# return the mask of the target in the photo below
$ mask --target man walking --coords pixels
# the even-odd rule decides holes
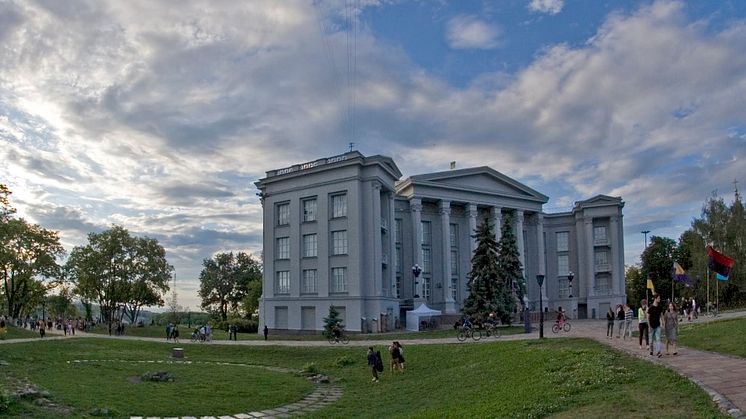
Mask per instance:
[[[648,323],[651,330],[651,338],[650,355],[654,355],[654,352],[658,357],[662,356],[661,352],[662,348],[661,337],[661,322],[662,308],[660,302],[660,296],[656,294],[653,297],[653,305],[648,308]]]
[[[638,319],[639,341],[640,349],[643,349],[642,342],[644,337],[646,348],[649,348],[650,343],[649,342],[648,326],[647,319],[647,300],[645,299],[641,300],[641,305],[638,311]]]

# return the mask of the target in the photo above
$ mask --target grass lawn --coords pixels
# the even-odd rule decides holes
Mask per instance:
[[[14,326],[10,326],[6,328],[7,332],[4,336],[0,336],[0,338],[11,340],[9,339],[32,338],[40,336],[38,331],[32,331],[29,329],[19,328]]]
[[[301,398],[312,390],[304,378],[248,367],[201,365],[197,362],[224,361],[301,369],[312,363],[345,391],[340,400],[316,412],[314,417],[421,417],[425,418],[462,417],[532,417],[552,415],[563,417],[606,416],[611,412],[618,417],[725,417],[704,392],[691,382],[665,369],[614,351],[598,343],[581,339],[559,339],[470,344],[406,346],[407,371],[402,374],[385,371],[379,383],[373,383],[365,358],[365,348],[344,346],[316,348],[302,347],[253,347],[210,345],[186,347],[186,354],[192,365],[145,364],[129,362],[66,363],[76,359],[117,360],[167,360],[171,346],[163,343],[94,339],[71,339],[67,340],[14,344],[0,348],[0,359],[8,363],[0,377],[6,384],[26,380],[51,393],[51,400],[70,409],[51,412],[30,402],[14,402],[7,413],[13,416],[50,417],[63,416],[84,417],[98,408],[108,408],[120,415],[225,415],[278,406]],[[178,379],[173,383],[134,382],[132,377],[157,368],[172,372]],[[387,356],[385,345],[378,348]]]
[[[424,339],[445,338],[452,337],[456,340],[456,330],[450,329],[431,330],[419,332],[403,331],[369,334],[350,334],[351,340],[384,340]],[[165,339],[165,326],[147,326],[143,327],[127,327],[124,333],[129,336],[160,338]],[[270,331],[269,340],[288,340],[301,341],[314,340],[327,340],[320,332],[312,334],[284,334]],[[507,326],[499,328],[502,335],[510,335],[524,333],[524,326]],[[237,333],[237,340],[261,340],[263,336],[253,333]],[[179,325],[180,340],[189,340],[193,330],[184,325]],[[228,340],[228,332],[223,330],[213,330],[213,341]],[[108,334],[107,325],[99,325],[91,330],[91,333],[102,334]]]
[[[746,347],[744,344],[744,336],[746,336],[746,318],[730,319],[704,323],[698,323],[682,325],[679,335],[679,342],[681,345],[703,350],[718,352],[742,357],[746,357]]]

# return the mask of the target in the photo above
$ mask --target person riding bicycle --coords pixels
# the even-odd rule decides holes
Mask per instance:
[[[561,306],[559,307],[558,307],[556,319],[556,324],[561,325],[566,321],[566,316],[564,311]]]
[[[335,324],[332,328],[332,335],[334,338],[338,343],[341,337],[341,333],[342,333],[341,329],[338,324]]]
[[[468,317],[465,317],[462,326],[462,328],[464,331],[469,330],[472,328],[472,325]]]

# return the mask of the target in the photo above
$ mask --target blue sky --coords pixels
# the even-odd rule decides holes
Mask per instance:
[[[117,223],[137,234],[155,237],[163,244],[175,269],[181,304],[197,308],[197,279],[202,259],[220,251],[243,250],[258,254],[261,249],[261,210],[253,183],[268,170],[343,152],[351,140],[363,154],[390,154],[406,176],[446,169],[452,159],[461,167],[488,165],[548,195],[547,211],[566,210],[576,201],[601,193],[625,199],[625,263],[637,263],[644,242],[640,230],[678,239],[713,191],[731,201],[734,178],[743,181],[746,165],[746,1],[590,1],[534,0],[468,1],[326,0],[302,1],[183,1],[177,10],[170,3],[69,0],[65,2],[0,0],[0,182],[10,185],[19,214],[59,232],[67,248],[84,243],[86,234]]]

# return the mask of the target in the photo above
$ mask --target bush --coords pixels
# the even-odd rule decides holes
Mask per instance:
[[[315,375],[319,373],[319,371],[318,367],[315,363],[311,362],[304,365],[301,371],[303,375]]]
[[[214,322],[214,329],[219,330],[227,331],[230,324],[234,324],[238,327],[237,332],[242,333],[258,333],[258,323],[256,320],[252,320],[243,318],[232,318],[226,321]]]
[[[347,356],[343,356],[338,358],[335,360],[335,365],[339,367],[344,367],[349,366],[355,364],[355,360]]]

